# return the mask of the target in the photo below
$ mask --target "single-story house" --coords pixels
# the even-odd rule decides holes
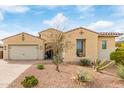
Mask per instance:
[[[68,62],[73,61],[77,61],[81,59],[86,58],[93,60],[99,59],[100,60],[109,60],[109,56],[111,52],[115,51],[115,37],[122,35],[122,33],[108,32],[100,32],[100,33],[81,27],[80,27],[70,30],[71,31],[62,32],[56,29],[52,28],[39,32],[39,36],[34,36],[24,32],[16,35],[5,38],[2,40],[4,44],[3,49],[3,59],[8,60],[36,60],[51,59],[53,56],[51,44],[50,45],[51,35],[53,33],[63,33],[66,39],[68,39],[71,43],[71,48],[68,48],[67,51],[63,51],[63,60]]]

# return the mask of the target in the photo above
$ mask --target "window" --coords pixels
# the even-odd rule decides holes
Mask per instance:
[[[76,44],[77,49],[76,47],[76,53],[78,57],[86,56],[85,55],[85,40],[83,39],[77,39]]]
[[[102,40],[102,49],[107,49],[107,41],[106,40]]]

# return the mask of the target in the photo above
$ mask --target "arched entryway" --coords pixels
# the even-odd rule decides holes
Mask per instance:
[[[53,50],[50,43],[46,43],[45,46],[45,58],[43,59],[53,59]]]

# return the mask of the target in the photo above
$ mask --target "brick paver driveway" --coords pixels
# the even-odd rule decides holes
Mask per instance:
[[[8,85],[9,84],[14,80],[23,72],[35,62],[29,62],[31,61],[27,62],[28,61],[22,62],[7,62],[3,60],[0,60],[0,87],[7,87]]]

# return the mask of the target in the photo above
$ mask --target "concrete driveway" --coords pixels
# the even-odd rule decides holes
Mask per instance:
[[[7,87],[8,85],[9,84],[14,80],[23,72],[34,63],[32,62],[7,62],[3,60],[0,59],[0,87]]]

